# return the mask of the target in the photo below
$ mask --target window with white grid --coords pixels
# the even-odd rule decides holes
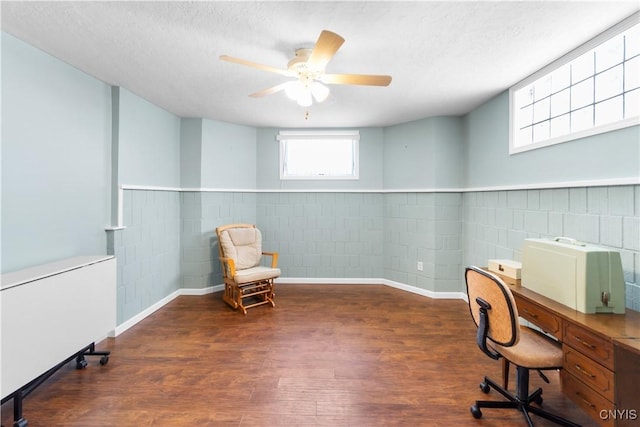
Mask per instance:
[[[510,154],[515,153],[639,124],[640,108],[640,26],[637,13],[613,28],[510,89]]]

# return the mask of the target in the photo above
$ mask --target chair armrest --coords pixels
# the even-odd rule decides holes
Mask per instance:
[[[231,258],[221,257],[219,258],[222,264],[223,272],[223,276],[225,277],[232,278],[235,276],[236,272],[235,263],[233,259]]]
[[[269,256],[273,257],[272,258],[271,264],[271,268],[277,268],[278,258],[278,252],[262,252],[262,255]]]
[[[487,311],[491,309],[491,305],[480,297],[476,297],[476,301],[480,307],[479,310],[479,322],[477,330],[476,339],[478,347],[486,354],[494,360],[497,360],[502,356],[498,353],[493,351],[489,348],[487,344],[489,327],[489,316]]]

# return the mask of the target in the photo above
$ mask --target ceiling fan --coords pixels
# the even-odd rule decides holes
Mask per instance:
[[[295,50],[295,56],[288,64],[286,69],[278,68],[221,54],[220,59],[226,61],[235,63],[297,79],[288,81],[267,89],[250,94],[251,97],[263,97],[283,90],[292,99],[297,101],[299,105],[307,107],[313,103],[312,98],[319,102],[325,101],[329,94],[329,90],[324,84],[360,85],[373,86],[388,86],[393,78],[389,75],[339,74],[328,74],[324,72],[328,63],[334,56],[345,40],[337,34],[327,30],[323,30],[317,40],[313,48],[303,48]]]

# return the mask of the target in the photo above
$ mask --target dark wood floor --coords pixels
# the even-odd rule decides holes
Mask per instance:
[[[367,285],[282,285],[277,288],[277,307],[259,306],[245,316],[226,307],[219,294],[180,297],[121,335],[98,344],[98,349],[112,350],[110,361],[105,367],[90,357],[87,369],[77,371],[73,360],[24,400],[24,413],[30,427],[77,426],[407,426],[525,426],[522,416],[514,410],[484,410],[482,419],[474,420],[468,409],[475,399],[501,399],[495,391],[485,396],[478,387],[484,373],[499,379],[500,364],[483,355],[475,345],[475,329],[465,302],[458,300],[435,300],[383,286]],[[549,386],[533,373],[531,387],[544,385],[544,406],[587,426],[595,425],[559,391],[558,376],[553,372]],[[12,405],[8,403],[2,406],[2,424],[7,427],[12,425]],[[549,426],[549,422],[534,418],[537,426]]]

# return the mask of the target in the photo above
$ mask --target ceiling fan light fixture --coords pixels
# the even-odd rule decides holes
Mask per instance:
[[[282,75],[288,77],[297,77],[297,79],[287,82],[250,94],[249,97],[258,98],[284,90],[289,98],[296,101],[298,105],[305,107],[312,105],[313,101],[320,103],[328,98],[330,91],[326,84],[376,86],[388,86],[391,82],[391,76],[385,75],[351,74],[325,74],[326,65],[333,57],[344,42],[344,38],[328,30],[323,30],[313,48],[303,48],[295,50],[295,58],[289,61],[287,69],[278,68],[222,54],[219,59]]]
[[[292,100],[297,101],[300,95],[304,90],[304,88],[302,84],[299,80],[294,80],[296,81],[291,81],[286,83],[285,88],[285,92],[287,96],[288,97]]]
[[[311,84],[310,90],[316,102],[321,103],[326,100],[330,92],[328,87],[316,81]]]
[[[298,105],[305,107],[311,106],[312,104],[312,95],[311,91],[308,87],[304,87],[302,91],[300,91],[297,101]]]
[[[312,105],[314,99],[318,102],[323,102],[329,96],[329,89],[320,83],[314,82],[310,84],[306,84],[299,80],[286,82],[284,89],[287,96],[298,103],[298,105],[306,107]]]

